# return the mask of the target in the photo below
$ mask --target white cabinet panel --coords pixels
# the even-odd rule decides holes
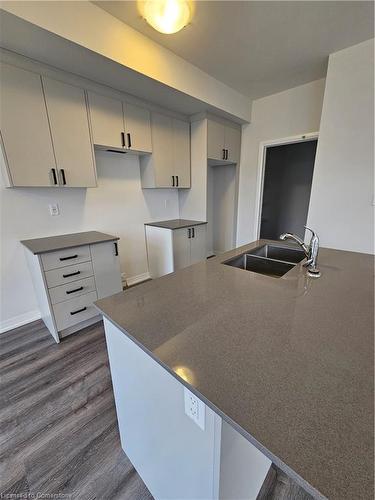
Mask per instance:
[[[67,266],[84,262],[91,260],[90,250],[88,245],[84,245],[78,247],[70,248],[46,253],[42,254],[41,257],[43,268],[46,271],[53,269]]]
[[[42,77],[54,148],[57,166],[59,171],[61,184],[73,187],[96,187],[96,177],[93,150],[91,142],[87,109],[84,91],[77,87],[48,78]]]
[[[190,264],[194,264],[201,261],[205,260],[207,255],[206,240],[206,225],[192,226],[192,237],[190,240]]]
[[[52,304],[55,304],[76,298],[76,297],[90,293],[96,290],[94,276],[88,278],[80,280],[75,281],[75,282],[55,287],[49,289],[50,300]]]
[[[77,324],[99,315],[97,310],[92,303],[97,300],[97,295],[95,291],[70,300],[53,305],[53,310],[58,331],[64,330]]]
[[[227,126],[225,128],[225,147],[227,150],[228,154],[227,160],[234,163],[238,163],[240,159],[241,139],[241,130]]]
[[[49,270],[50,271],[45,272],[45,277],[48,288],[50,288],[68,283],[88,277],[93,275],[93,270],[91,261],[79,264],[68,266],[62,268]]]
[[[131,151],[151,153],[152,151],[151,130],[150,117],[150,113],[147,109],[128,103],[123,103],[124,109],[124,114],[126,138],[126,147]]]
[[[176,181],[177,187],[184,188],[190,188],[191,184],[190,153],[190,124],[181,120],[173,119],[172,125],[173,127],[173,137],[174,159],[174,173],[176,177]]]
[[[118,242],[108,242],[98,243],[90,246],[93,269],[94,272],[98,299],[106,297],[122,291],[122,287],[120,267],[120,263],[118,253]]]
[[[208,158],[218,160],[224,160],[225,126],[213,120],[208,120],[207,127],[208,127],[207,134],[207,139],[208,143],[207,146],[207,150]]]
[[[110,322],[104,318],[105,331],[122,448],[139,473],[155,499],[202,500],[213,499],[213,493],[220,466],[219,455],[221,420],[209,407],[205,406],[205,430],[200,429],[184,412],[184,386],[170,374]]]
[[[54,154],[40,75],[5,64],[1,64],[0,77],[1,134],[10,176],[10,184],[14,186],[53,186],[53,179],[51,175],[51,169],[56,168],[56,164]]]
[[[191,229],[186,228],[182,228],[173,231],[173,247],[174,271],[184,268],[190,265],[190,241],[189,234],[191,234]]]
[[[141,157],[140,163],[141,167],[141,179],[143,188],[167,188],[190,187],[190,124],[159,113],[152,113],[151,118],[152,144],[152,154]]]
[[[92,132],[94,145],[118,149],[123,149],[125,144],[123,112],[123,106],[121,101],[108,97],[97,94],[93,92],[88,92],[88,97]]]

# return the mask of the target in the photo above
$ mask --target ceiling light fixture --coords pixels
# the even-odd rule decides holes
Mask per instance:
[[[170,34],[178,32],[188,24],[192,16],[192,2],[188,0],[147,0],[139,2],[139,8],[143,17],[154,29],[164,34]]]

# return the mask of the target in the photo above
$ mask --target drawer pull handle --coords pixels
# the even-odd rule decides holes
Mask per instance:
[[[121,139],[122,147],[126,147],[125,140],[125,133],[123,132],[121,132]]]
[[[116,242],[114,242],[115,252],[115,256],[118,256],[119,255],[118,248],[118,243]]]
[[[84,311],[88,308],[86,306],[78,310],[70,312],[71,315],[74,315]]]
[[[63,278],[65,278],[78,275],[82,273],[79,271],[78,271],[71,273],[67,274],[63,274]]]
[[[64,257],[59,258],[60,261],[64,261],[77,258],[78,256],[76,253],[75,255]]]
[[[61,176],[62,180],[62,184],[65,185],[67,184],[66,179],[65,173],[64,169],[60,169]]]
[[[54,185],[57,185],[58,183],[57,179],[56,172],[55,168],[53,168],[51,169],[53,180]]]
[[[66,294],[76,293],[75,292],[81,291],[85,288],[82,286],[80,287],[72,290],[68,290],[67,289]]]
[[[129,150],[132,146],[131,141],[131,137],[130,133],[127,133],[128,146]]]

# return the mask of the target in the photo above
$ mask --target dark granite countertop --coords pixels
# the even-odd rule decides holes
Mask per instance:
[[[254,243],[96,302],[99,310],[144,350],[234,427],[283,470],[315,497],[336,500],[373,499],[374,328],[373,255],[321,248],[319,256],[319,266],[323,274],[320,279],[308,278],[301,263],[280,278],[272,278],[224,265],[223,261],[261,243]],[[184,380],[177,373],[186,373]]]
[[[158,227],[168,229],[174,230],[198,225],[207,224],[207,222],[201,221],[190,220],[180,219],[172,219],[174,220],[169,220],[157,222],[145,223],[145,225]]]
[[[68,248],[110,241],[115,241],[119,239],[119,237],[95,231],[88,232],[84,232],[54,236],[49,237],[25,240],[20,242],[34,254],[40,254]]]

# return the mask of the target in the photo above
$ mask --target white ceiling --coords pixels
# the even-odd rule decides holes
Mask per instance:
[[[325,76],[329,54],[341,49],[374,37],[374,3],[369,1],[302,1],[197,1],[193,20],[190,25],[178,33],[171,35],[164,35],[155,31],[141,18],[134,1],[99,1],[93,2],[114,16],[175,53],[219,80],[253,99],[281,91]]]

